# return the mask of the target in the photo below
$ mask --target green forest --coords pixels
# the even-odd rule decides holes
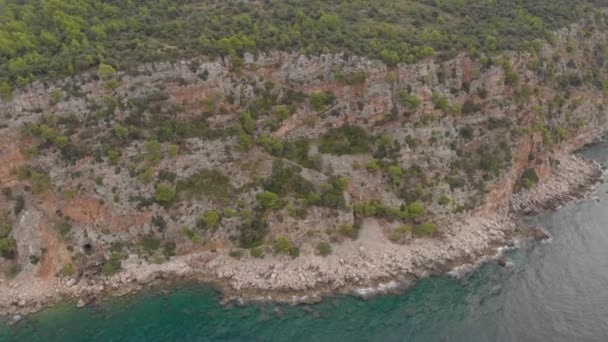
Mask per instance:
[[[16,88],[24,86],[35,80],[47,80],[76,74],[97,66],[102,62],[120,70],[131,71],[136,65],[146,62],[201,56],[215,57],[229,55],[237,57],[247,51],[253,53],[272,50],[297,51],[308,54],[343,52],[383,60],[386,64],[411,63],[430,56],[449,57],[464,49],[473,54],[481,52],[531,48],[541,40],[550,40],[552,31],[574,21],[607,4],[608,0],[358,0],[351,1],[281,0],[245,1],[231,0],[212,1],[178,0],[0,0],[0,93],[5,96]]]

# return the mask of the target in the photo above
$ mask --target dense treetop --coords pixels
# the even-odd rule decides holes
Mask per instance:
[[[225,0],[215,1],[175,0],[0,0],[0,91],[6,92],[13,88],[25,85],[36,79],[49,79],[79,73],[103,62],[116,68],[127,70],[143,62],[173,59],[198,55],[219,56],[271,50],[300,51],[306,53],[345,52],[381,59],[388,64],[410,63],[438,53],[447,57],[461,50],[479,51],[488,50],[523,49],[535,44],[535,40],[551,38],[549,33],[590,13],[593,9],[608,4],[607,0],[359,0],[349,1],[278,0],[248,1]]]

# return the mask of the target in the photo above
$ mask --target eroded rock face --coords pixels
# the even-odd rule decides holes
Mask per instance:
[[[44,213],[34,208],[26,210],[21,214],[17,225],[13,229],[13,236],[17,242],[17,253],[19,257],[19,263],[25,267],[25,271],[33,272],[37,267],[30,263],[29,256],[42,256],[42,229],[41,225],[45,224],[45,220]]]

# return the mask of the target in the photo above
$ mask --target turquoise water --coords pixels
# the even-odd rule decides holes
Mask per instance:
[[[219,305],[219,295],[213,290],[202,286],[186,285],[169,292],[153,290],[128,298],[114,299],[94,306],[77,309],[73,304],[65,304],[30,316],[15,326],[0,325],[0,341],[329,341],[608,341],[608,215],[608,185],[604,184],[587,200],[566,206],[553,213],[531,219],[531,224],[541,225],[551,233],[552,239],[547,243],[524,243],[519,250],[507,254],[513,266],[506,269],[491,261],[463,279],[439,276],[423,280],[402,294],[377,296],[369,301],[347,296],[327,299],[316,305],[294,306],[266,304],[226,307]],[[600,144],[583,151],[588,156],[608,165],[608,144]]]

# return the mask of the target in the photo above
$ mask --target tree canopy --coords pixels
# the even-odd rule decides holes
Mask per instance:
[[[116,69],[129,70],[141,63],[203,55],[213,57],[271,50],[296,51],[311,54],[331,52],[345,52],[383,60],[388,64],[410,63],[437,53],[449,54],[462,50],[497,50],[526,48],[536,40],[549,38],[551,31],[579,19],[595,7],[607,5],[608,0],[520,0],[506,1],[484,0],[358,0],[354,1],[268,0],[259,2],[227,1],[157,0],[0,0],[0,94],[4,98],[10,97],[10,90],[27,84],[37,79],[50,79],[71,75],[103,65],[98,70],[103,73]]]

